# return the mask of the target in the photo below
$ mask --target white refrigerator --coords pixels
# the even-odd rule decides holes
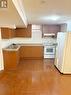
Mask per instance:
[[[57,43],[56,52],[55,61],[55,65],[60,72],[64,74],[71,74],[71,32],[59,32],[57,35]]]

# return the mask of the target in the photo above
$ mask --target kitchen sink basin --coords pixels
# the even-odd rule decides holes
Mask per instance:
[[[17,51],[20,47],[19,45],[13,44],[5,48],[4,49],[4,50],[8,50],[13,51],[13,50]]]
[[[13,44],[7,47],[9,49],[17,49],[18,47],[18,45],[15,45]]]

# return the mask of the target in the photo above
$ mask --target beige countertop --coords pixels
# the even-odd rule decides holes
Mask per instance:
[[[23,46],[43,46],[43,44],[18,44],[16,45]]]
[[[18,51],[19,50],[21,46],[43,46],[43,44],[14,44],[13,46],[13,44],[5,48],[3,48],[3,50],[12,51]]]
[[[30,43],[24,44],[26,43],[22,43],[18,44],[20,43],[16,44],[12,43],[14,44],[12,44],[5,48],[3,48],[3,50],[14,51],[18,51],[19,50],[21,46],[53,46],[51,45],[56,46],[58,45],[56,43],[52,44],[45,44],[47,45],[43,44],[36,43],[32,44]]]

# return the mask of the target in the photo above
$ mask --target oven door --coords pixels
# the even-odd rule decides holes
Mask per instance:
[[[55,53],[55,46],[44,46],[44,54],[47,55],[54,55]]]

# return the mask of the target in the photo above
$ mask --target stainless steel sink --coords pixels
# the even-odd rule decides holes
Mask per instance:
[[[16,51],[21,47],[19,45],[13,44],[5,48],[3,49],[5,50],[12,51]]]
[[[17,49],[18,47],[18,45],[15,45],[13,44],[9,46],[8,45],[7,49]]]

